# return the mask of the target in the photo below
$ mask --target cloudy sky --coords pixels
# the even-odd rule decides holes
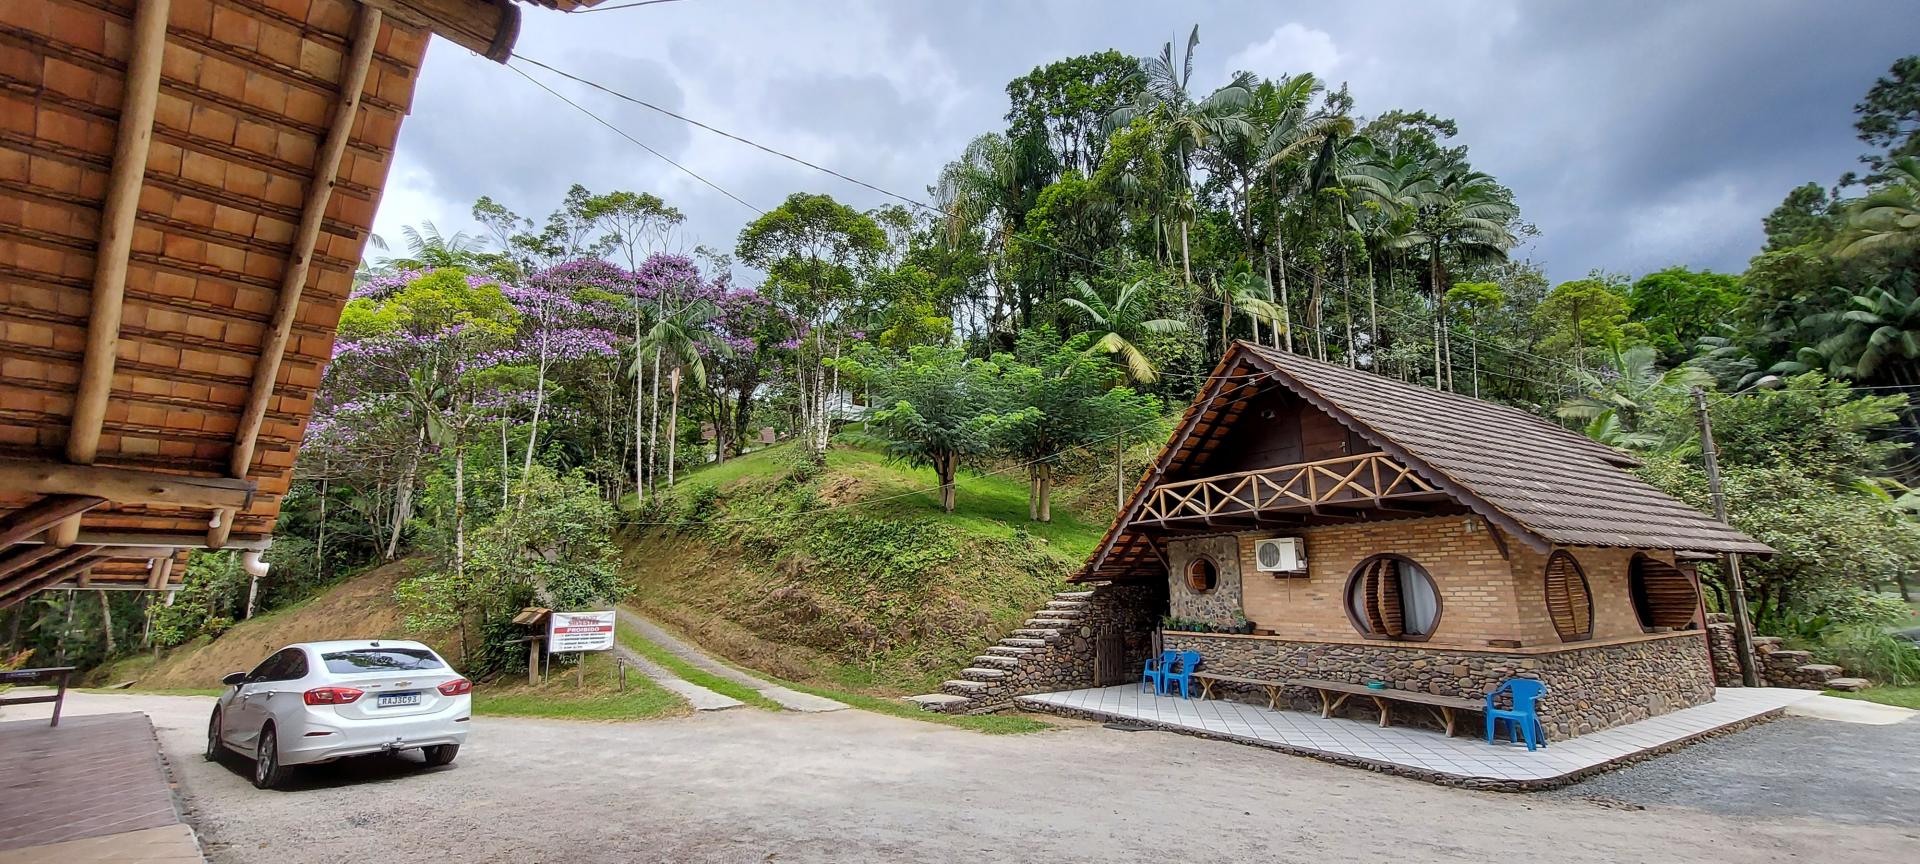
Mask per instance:
[[[1852,136],[1850,107],[1898,55],[1920,50],[1920,20],[1904,2],[1670,2],[1232,3],[1008,2],[760,2],[756,0],[681,0],[636,8],[569,15],[526,7],[518,53],[892,190],[917,197],[975,134],[1004,128],[1005,82],[1057,58],[1111,48],[1144,56],[1200,25],[1195,79],[1209,90],[1238,68],[1269,76],[1304,71],[1351,85],[1361,115],[1414,107],[1457,119],[1475,165],[1509,184],[1541,236],[1522,249],[1558,282],[1598,268],[1635,275],[1674,264],[1739,271],[1760,244],[1759,220],[1792,186],[1811,180],[1830,184],[1862,150]],[[571,185],[654,192],[689,215],[677,248],[703,244],[729,251],[753,211],[698,182],[500,65],[435,39],[375,228],[397,242],[401,226],[432,221],[444,232],[475,229],[466,213],[483,194],[538,220]],[[759,208],[770,208],[793,191],[825,192],[864,209],[885,197],[530,68],[557,90],[637,139]]]

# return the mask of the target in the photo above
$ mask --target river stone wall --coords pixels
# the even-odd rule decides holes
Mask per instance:
[[[1546,654],[1515,654],[1403,646],[1306,642],[1168,631],[1164,636],[1167,649],[1201,651],[1203,671],[1262,679],[1311,678],[1361,684],[1380,679],[1390,687],[1479,700],[1510,676],[1543,680],[1550,688],[1540,707],[1549,740],[1559,740],[1713,701],[1713,674],[1702,634],[1619,644],[1582,647]],[[1318,696],[1304,688],[1287,688],[1285,694],[1295,709],[1319,711]],[[1424,708],[1402,704],[1395,709],[1396,722],[1433,725]],[[1370,702],[1355,699],[1342,709],[1343,717],[1378,718]],[[1227,688],[1229,696],[1264,705],[1265,695],[1254,688]]]

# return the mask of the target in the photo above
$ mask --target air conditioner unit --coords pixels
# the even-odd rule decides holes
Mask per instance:
[[[1259,572],[1280,573],[1304,573],[1307,568],[1303,537],[1281,537],[1256,540],[1254,551],[1256,567]]]

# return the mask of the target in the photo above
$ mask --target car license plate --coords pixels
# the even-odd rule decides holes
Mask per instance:
[[[413,706],[420,704],[420,693],[408,693],[388,694],[379,696],[377,702],[378,707],[385,708],[390,707]]]

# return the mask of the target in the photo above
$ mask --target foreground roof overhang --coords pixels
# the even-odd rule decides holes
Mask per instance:
[[[519,8],[496,0],[172,0],[30,0],[0,5],[0,276],[0,608],[50,586],[167,588],[182,579],[185,548],[266,548],[394,152],[431,33],[504,62],[518,32]],[[570,11],[591,2],[543,0],[540,5]]]

